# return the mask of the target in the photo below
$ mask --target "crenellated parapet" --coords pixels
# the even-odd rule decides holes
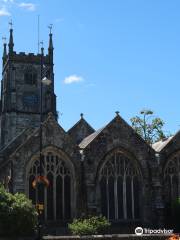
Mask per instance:
[[[14,50],[13,54],[9,55],[8,53],[3,59],[3,69],[7,67],[6,66],[10,60],[11,61],[12,61],[16,63],[20,63],[35,64],[40,65],[41,63],[41,57],[43,57],[43,62],[45,65],[49,65],[51,64],[50,60],[49,55],[40,56],[42,55],[40,54],[28,53],[22,52],[16,53]]]
[[[48,52],[49,53],[45,55],[41,53],[42,54],[36,53],[38,54],[32,53],[28,53],[22,52],[16,53],[18,52],[14,51],[14,44],[13,35],[12,22],[10,22],[10,29],[9,42],[7,45],[6,40],[5,41],[3,45],[4,45],[3,58],[2,56],[3,62],[3,70],[5,69],[9,61],[12,61],[18,63],[26,63],[31,64],[29,63],[40,65],[41,63],[41,58],[43,58],[43,64],[47,65],[51,65],[53,68],[53,52],[54,50],[53,45],[53,41],[52,37],[53,35],[51,31],[52,31],[52,27],[50,27],[49,40],[49,45],[47,50]],[[8,44],[8,52],[7,50],[7,46]],[[6,38],[2,38],[4,39]]]

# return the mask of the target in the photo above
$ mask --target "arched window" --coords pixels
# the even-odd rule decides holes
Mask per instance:
[[[47,220],[67,220],[71,218],[71,214],[72,184],[72,177],[71,172],[64,159],[58,156],[51,153],[47,153],[49,154],[43,156],[42,164],[43,166],[43,171],[44,175],[48,178],[50,184],[48,188],[40,186],[36,189],[32,188],[32,183],[36,176],[40,176],[39,175],[40,170],[39,159],[36,159],[33,163],[28,174],[29,184],[29,197],[34,204],[39,203],[44,204],[44,218]]]
[[[115,219],[116,220],[134,220],[140,218],[139,208],[140,186],[140,173],[135,161],[134,162],[130,159],[124,154],[120,151],[114,151],[105,158],[104,164],[100,172],[100,178],[101,200],[101,208],[102,214],[111,220]]]
[[[165,167],[164,172],[164,196],[166,204],[169,205],[173,204],[174,201],[177,200],[180,195],[180,154],[178,154],[168,161]]]

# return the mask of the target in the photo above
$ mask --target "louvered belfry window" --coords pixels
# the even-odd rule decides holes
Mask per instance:
[[[32,186],[32,183],[36,176],[39,176],[40,167],[39,163],[39,159],[37,159],[33,162],[28,175],[29,181],[29,197],[34,204],[39,203],[44,204],[44,220],[67,220],[71,218],[71,214],[72,182],[72,178],[70,170],[67,165],[65,161],[58,156],[51,153],[46,154],[48,155],[43,156],[43,171],[44,175],[48,178],[50,184],[47,188],[40,185],[34,190]]]
[[[105,159],[104,164],[100,172],[100,178],[101,200],[101,208],[102,214],[111,220],[135,220],[140,218],[140,172],[137,166],[136,162],[126,156],[123,152],[117,150],[110,153]]]

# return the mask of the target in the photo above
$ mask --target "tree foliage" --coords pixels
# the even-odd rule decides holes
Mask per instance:
[[[25,195],[21,193],[17,193],[14,195],[6,191],[3,186],[0,186],[0,235],[3,236],[27,236],[32,235],[35,229],[35,227],[37,223],[37,213],[35,208],[32,204],[32,203]]]
[[[83,219],[75,219],[74,218],[73,223],[69,224],[68,226],[71,232],[75,235],[91,235],[101,233],[110,226],[110,224],[106,218],[102,216],[91,216],[91,217]]]
[[[137,133],[149,144],[153,144],[153,143],[163,139],[167,137],[164,132],[163,130],[164,122],[161,118],[157,117],[154,117],[154,115],[153,111],[147,109],[140,111],[140,116],[136,116],[130,119],[132,126]]]

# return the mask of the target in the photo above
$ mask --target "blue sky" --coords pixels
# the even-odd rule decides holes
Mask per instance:
[[[59,122],[66,130],[79,120],[82,111],[87,121],[96,129],[106,125],[115,115],[115,111],[119,110],[122,117],[127,121],[143,108],[153,109],[156,116],[160,116],[166,123],[165,130],[173,133],[180,129],[180,21],[180,0],[166,0],[53,0],[26,1],[22,0],[0,0],[0,37],[9,36],[8,20],[12,19],[14,31],[15,51],[37,52],[37,16],[40,15],[40,40],[44,40],[44,46],[47,50],[48,38],[48,26],[51,22],[53,26],[55,57],[55,87],[57,98],[57,109],[61,113]],[[2,56],[2,43],[0,49]]]

